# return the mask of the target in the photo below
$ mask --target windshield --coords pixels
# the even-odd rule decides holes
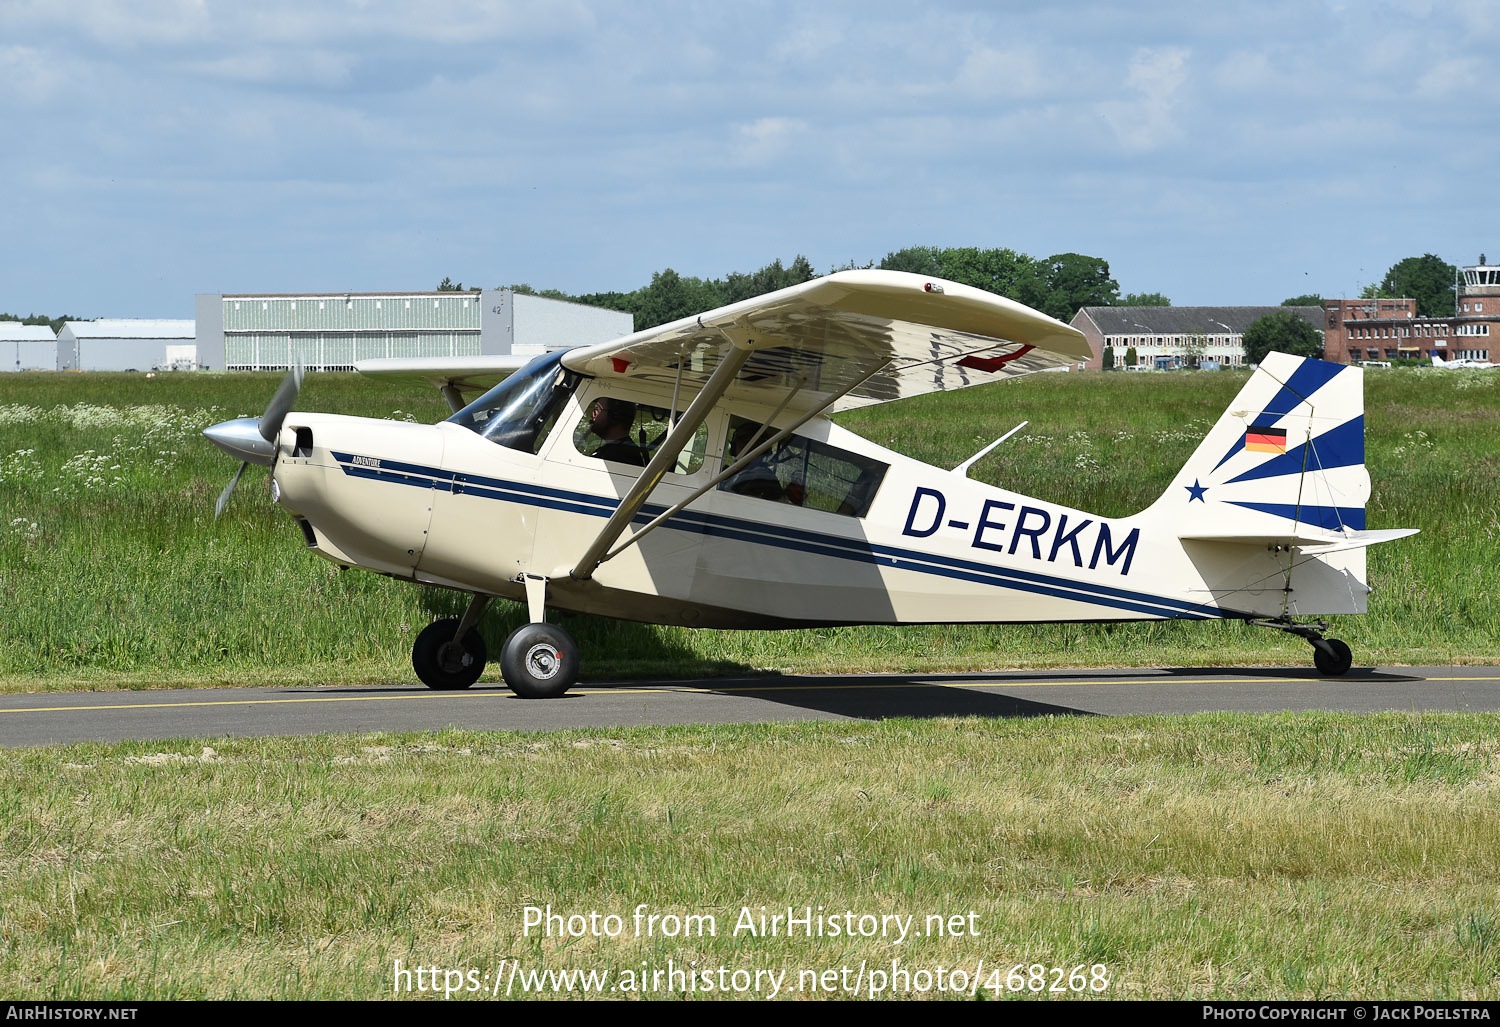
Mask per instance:
[[[579,376],[561,366],[563,352],[559,351],[538,357],[494,388],[450,417],[448,421],[461,425],[499,445],[533,454],[538,451],[561,410],[578,384]]]

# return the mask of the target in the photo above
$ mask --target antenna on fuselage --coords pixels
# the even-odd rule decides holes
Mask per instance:
[[[1029,421],[1022,421],[1008,432],[997,439],[982,449],[967,460],[953,468],[950,473],[966,477],[970,468],[977,462],[1029,423]]]

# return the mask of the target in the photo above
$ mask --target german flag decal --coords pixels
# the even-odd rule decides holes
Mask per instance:
[[[1286,430],[1269,427],[1252,427],[1245,433],[1244,446],[1247,451],[1264,453],[1281,454],[1286,453]]]

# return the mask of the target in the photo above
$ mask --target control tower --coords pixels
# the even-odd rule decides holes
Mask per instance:
[[[1485,254],[1481,254],[1477,265],[1462,268],[1459,277],[1458,295],[1460,306],[1460,313],[1464,312],[1462,308],[1463,301],[1471,296],[1481,299],[1485,297],[1495,297],[1500,300],[1500,266],[1487,266]]]
[[[1456,293],[1456,311],[1452,330],[1453,338],[1450,348],[1450,358],[1489,361],[1493,350],[1492,341],[1500,341],[1500,266],[1488,266],[1485,255],[1481,253],[1478,264],[1459,269]]]

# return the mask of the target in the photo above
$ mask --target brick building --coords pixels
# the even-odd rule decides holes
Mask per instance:
[[[1418,317],[1412,298],[1346,299],[1325,301],[1324,358],[1334,362],[1351,363],[1368,360],[1388,361],[1400,358],[1489,361],[1500,354],[1500,267],[1488,265],[1482,253],[1478,264],[1462,268],[1458,277],[1454,314],[1450,316]]]

